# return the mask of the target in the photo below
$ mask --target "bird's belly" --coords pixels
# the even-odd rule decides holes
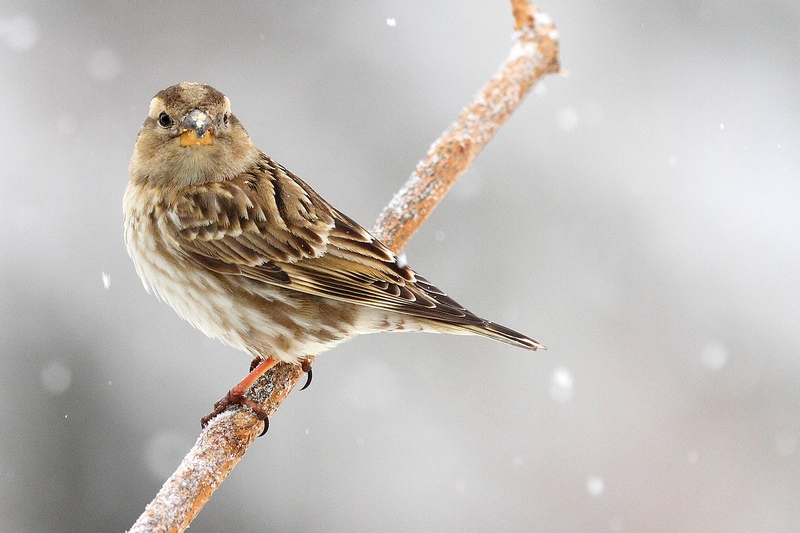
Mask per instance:
[[[171,253],[167,242],[155,236],[160,233],[138,229],[126,232],[128,250],[146,289],[168,304],[184,319],[211,338],[215,338],[254,356],[274,357],[283,361],[296,362],[303,357],[316,355],[357,334],[358,309],[351,305],[311,295],[276,285],[250,280],[241,276],[219,274],[186,262],[179,254]]]

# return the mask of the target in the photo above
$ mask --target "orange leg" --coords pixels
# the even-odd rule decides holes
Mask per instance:
[[[251,387],[254,382],[262,376],[279,362],[276,358],[269,357],[260,361],[242,381],[229,391],[228,395],[233,395],[237,397],[242,396]]]
[[[201,424],[204,428],[210,420],[227,409],[229,406],[237,404],[252,409],[256,415],[260,419],[264,421],[265,425],[262,435],[267,431],[269,424],[267,415],[260,407],[257,403],[249,399],[244,396],[247,390],[251,387],[254,382],[262,376],[279,362],[276,358],[269,357],[262,360],[256,365],[251,365],[251,372],[239,383],[235,386],[221,399],[215,403],[213,411],[201,419]]]

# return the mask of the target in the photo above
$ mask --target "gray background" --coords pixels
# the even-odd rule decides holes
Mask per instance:
[[[407,248],[410,265],[474,311],[528,333],[550,348],[536,355],[477,338],[422,335],[366,336],[319,357],[311,389],[293,393],[273,419],[270,434],[258,441],[202,512],[191,531],[799,531],[800,527],[800,97],[800,8],[796,2],[548,2],[540,5],[560,29],[565,77],[548,77],[508,122]],[[153,93],[178,81],[202,81],[224,91],[257,145],[312,184],[329,201],[368,227],[431,144],[509,53],[512,19],[506,1],[252,3],[229,7],[191,2],[47,3],[4,2],[0,9],[0,443],[0,531],[121,531],[131,525],[198,435],[199,419],[247,370],[250,358],[201,335],[143,289],[123,246],[121,205],[132,147]]]

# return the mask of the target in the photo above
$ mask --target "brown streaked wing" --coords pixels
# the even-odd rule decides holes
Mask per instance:
[[[484,322],[408,268],[399,266],[393,253],[357,223],[331,206],[299,178],[265,156],[255,169],[232,180],[198,186],[185,192],[170,213],[175,229],[174,237],[189,259],[200,266],[222,274],[244,276],[261,282],[285,285],[300,291],[356,304],[455,324],[478,325]]]

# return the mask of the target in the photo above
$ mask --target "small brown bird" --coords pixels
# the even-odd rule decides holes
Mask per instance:
[[[208,85],[182,83],[160,91],[151,101],[149,113],[138,135],[130,167],[130,179],[124,198],[125,242],[146,289],[173,307],[180,316],[208,335],[256,357],[251,373],[222,400],[209,418],[234,402],[253,407],[242,395],[256,379],[279,361],[299,363],[359,334],[395,331],[422,331],[480,335],[533,351],[542,347],[537,341],[471,313],[405,265],[399,264],[396,255],[353,220],[334,208],[299,178],[257,149],[232,111],[227,97]]]

